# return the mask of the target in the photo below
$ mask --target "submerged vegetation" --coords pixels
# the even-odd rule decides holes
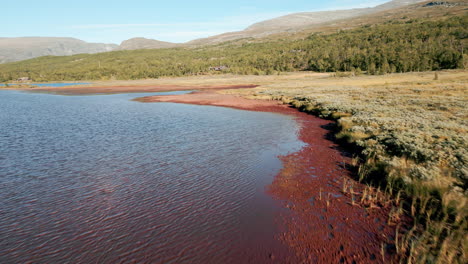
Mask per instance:
[[[313,34],[301,40],[278,40],[266,42],[249,41],[225,43],[219,45],[196,48],[179,48],[152,50],[118,51],[91,55],[87,54],[63,57],[48,56],[30,60],[0,65],[0,83],[27,76],[37,81],[132,79],[157,78],[164,76],[176,76],[197,75],[217,72],[209,69],[220,65],[223,73],[266,75],[275,74],[280,72],[305,71],[331,72],[350,71],[356,74],[366,72],[371,75],[389,73],[464,68],[468,62],[468,56],[464,54],[468,33],[468,16],[454,17],[439,21],[416,19],[408,21],[390,21],[384,24],[364,26],[360,28],[328,34]]]

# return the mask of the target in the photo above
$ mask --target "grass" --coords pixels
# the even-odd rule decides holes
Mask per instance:
[[[250,98],[280,100],[302,111],[337,121],[336,139],[346,145],[352,146],[358,154],[356,163],[358,167],[359,179],[369,185],[360,198],[361,205],[371,208],[379,203],[390,203],[393,207],[389,216],[389,223],[397,225],[402,215],[409,215],[413,220],[412,226],[407,227],[399,226],[396,236],[397,251],[407,263],[467,263],[468,241],[467,237],[468,223],[467,193],[468,181],[468,101],[467,70],[450,71],[398,74],[379,76],[354,76],[345,74],[317,75],[297,75],[265,85],[250,91],[246,90],[225,91],[225,93],[241,94]],[[351,191],[355,201],[351,183],[344,182],[343,190]]]
[[[422,182],[424,186],[450,190],[467,189],[468,127],[468,112],[466,108],[468,101],[466,71],[447,71],[438,73],[440,80],[434,80],[434,73],[395,74],[384,76],[366,76],[347,78],[329,77],[322,75],[299,78],[262,86],[246,96],[252,98],[281,100],[301,110],[325,118],[337,120],[339,131],[336,138],[358,147],[366,159],[360,164],[366,164],[370,167],[383,166],[388,174],[394,178],[400,178],[406,183]],[[372,176],[372,171],[367,171],[368,176]],[[229,93],[238,93],[238,91],[229,91]]]

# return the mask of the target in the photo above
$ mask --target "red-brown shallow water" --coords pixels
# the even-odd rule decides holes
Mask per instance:
[[[62,96],[4,91],[0,96],[0,263],[267,263],[274,259],[279,262],[291,255],[290,248],[278,239],[279,229],[275,217],[278,211],[278,202],[264,191],[283,166],[278,157],[300,149],[304,144],[297,138],[298,126],[292,117],[277,114],[252,112],[223,108],[166,103],[156,104],[145,104],[129,101],[139,94],[100,96]]]
[[[145,94],[79,97],[27,94],[9,91],[0,94],[0,200],[0,263],[378,263],[395,259],[387,250],[382,254],[381,247],[393,242],[394,226],[387,225],[388,208],[365,209],[355,202],[360,197],[363,186],[353,181],[353,191],[343,191],[344,181],[352,181],[344,167],[350,161],[327,136],[329,121],[319,119],[271,102],[254,102],[236,97],[205,92],[182,96],[146,97],[140,101],[164,101],[185,103],[142,104],[128,100]],[[258,111],[254,112],[186,104],[209,104]]]
[[[303,113],[274,101],[262,101],[250,100],[237,96],[204,91],[189,94],[145,97],[137,99],[143,102],[172,102],[230,107],[239,109],[280,113],[295,117],[300,127],[299,138],[307,144],[301,150],[282,157],[283,167],[268,188],[268,192],[272,197],[281,202],[283,210],[277,210],[275,218],[278,222],[279,232],[275,237],[283,243],[289,250],[287,254],[277,259],[275,255],[271,255],[272,262],[285,263],[365,263],[399,262],[393,248],[394,244],[395,225],[388,225],[389,206],[379,205],[371,208],[365,207],[359,202],[362,197],[365,186],[353,180],[347,168],[351,161],[350,156],[331,140],[333,122],[325,120]]]

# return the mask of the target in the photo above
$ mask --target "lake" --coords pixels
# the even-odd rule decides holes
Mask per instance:
[[[278,156],[299,150],[305,144],[297,139],[298,126],[292,117],[278,114],[244,111],[218,107],[163,103],[137,103],[130,99],[151,94],[127,94],[84,96],[64,96],[10,91],[0,91],[0,263],[142,263],[255,263],[270,262],[269,253],[287,251],[276,239],[278,231],[275,221],[279,208],[274,200],[264,192],[282,166]]]

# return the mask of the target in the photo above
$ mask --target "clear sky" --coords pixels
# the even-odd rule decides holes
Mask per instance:
[[[174,42],[181,42],[231,31],[241,30],[256,22],[296,12],[344,9],[375,6],[390,0],[200,0],[196,1],[174,0],[19,0],[7,0],[1,2],[0,31],[0,37],[40,36],[59,37],[74,37],[90,42],[113,43],[120,44],[121,41],[134,37],[143,37]]]

